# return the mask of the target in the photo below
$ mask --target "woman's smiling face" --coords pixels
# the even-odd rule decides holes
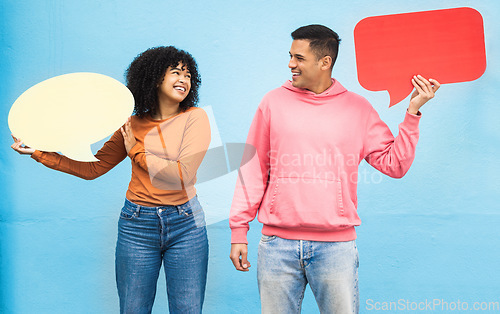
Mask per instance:
[[[179,63],[176,67],[168,67],[165,73],[163,80],[160,84],[158,88],[158,96],[159,100],[167,100],[170,102],[178,104],[184,100],[189,93],[191,86],[191,76],[190,72],[187,68],[183,63]]]

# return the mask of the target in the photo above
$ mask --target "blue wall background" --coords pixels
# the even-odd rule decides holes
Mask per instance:
[[[398,125],[402,121],[408,100],[388,109],[389,97],[386,92],[369,92],[360,87],[356,77],[353,30],[357,22],[369,16],[467,6],[473,7],[483,15],[488,66],[483,76],[476,81],[442,86],[436,98],[424,107],[416,159],[409,173],[401,181],[383,177],[363,162],[360,169],[359,212],[363,222],[359,229],[361,313],[376,311],[369,304],[402,300],[410,302],[441,300],[448,302],[489,302],[500,302],[500,254],[497,246],[500,238],[499,183],[500,127],[497,119],[498,111],[500,4],[494,0],[462,1],[458,0],[430,1],[361,1],[188,1],[21,1],[5,0],[0,3],[0,104],[0,178],[2,203],[0,217],[0,313],[118,313],[118,300],[114,280],[114,250],[118,217],[130,176],[130,161],[124,162],[104,176],[93,181],[86,181],[47,169],[25,156],[19,156],[9,148],[11,141],[7,118],[10,107],[17,97],[28,88],[45,79],[66,73],[84,71],[106,74],[123,82],[123,72],[136,54],[152,46],[171,44],[189,51],[197,58],[202,75],[201,106],[212,106],[223,142],[244,142],[253,116],[261,97],[291,77],[287,65],[291,31],[304,24],[321,23],[337,31],[343,40],[333,75],[345,86],[369,99],[385,121],[396,134]],[[260,311],[256,279],[256,251],[261,229],[260,223],[251,223],[249,257],[255,267],[247,274],[235,271],[228,257],[230,248],[228,220],[208,226],[211,248],[205,313],[256,313]],[[230,175],[199,185],[200,199],[207,210],[226,210],[230,205],[236,176]],[[164,279],[160,277],[154,313],[164,312],[167,307]],[[303,313],[319,312],[309,289],[304,302]],[[433,53],[425,45],[425,39],[414,33],[415,41],[422,42],[422,53]],[[94,144],[95,151],[103,142]]]

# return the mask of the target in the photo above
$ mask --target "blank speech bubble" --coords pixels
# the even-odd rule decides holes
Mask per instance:
[[[433,78],[443,84],[471,81],[480,77],[486,69],[486,61],[483,22],[481,14],[472,8],[458,8],[369,17],[358,22],[354,30],[357,69],[359,82],[365,89],[373,91],[387,90],[390,95],[390,107],[407,97],[413,89],[411,82],[413,75],[420,74],[427,78]]]
[[[42,151],[59,152],[72,159],[80,161],[97,161],[91,151],[90,145],[105,138],[124,124],[133,111],[134,105],[134,97],[128,88],[117,80],[102,74],[82,72],[67,74],[51,78],[35,85],[24,92],[14,103],[9,113],[8,122],[11,132],[28,146]]]

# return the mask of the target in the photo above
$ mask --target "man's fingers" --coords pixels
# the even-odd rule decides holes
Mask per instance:
[[[424,93],[428,94],[432,92],[432,87],[429,81],[420,75],[415,76],[415,80],[420,87],[421,87]]]
[[[433,89],[435,93],[438,89],[439,89],[441,85],[437,80],[433,79],[429,79],[429,80],[433,85]]]
[[[239,267],[237,269],[241,271],[245,271],[245,272],[249,271],[250,264],[249,262],[245,260],[245,262],[243,259],[239,259]]]
[[[426,85],[430,86],[431,85],[429,81],[427,79],[420,75],[417,75],[417,78],[421,81]]]
[[[241,251],[241,257],[242,257],[240,261],[241,262],[241,266],[245,269],[248,269],[250,266],[250,264],[247,259],[247,251],[243,251],[242,253]]]
[[[439,89],[441,85],[437,80],[433,79],[426,80],[426,79],[419,75],[418,77],[424,82],[426,87],[425,90],[427,94],[429,99],[433,98],[434,97],[434,93]],[[428,89],[428,93],[427,91]]]
[[[232,244],[231,248],[230,257],[231,260],[235,268],[239,271],[249,271],[250,264],[247,259],[247,252],[248,252],[246,244]]]
[[[415,87],[420,95],[426,99],[429,100],[433,98],[435,93],[439,88],[441,84],[437,81],[433,79],[429,79],[429,80],[426,79],[420,75],[418,75],[412,79],[412,83]]]
[[[235,268],[240,271],[244,271],[243,267],[240,265],[240,261],[239,256],[235,256],[231,255],[230,258]]]
[[[415,88],[418,92],[418,93],[422,95],[423,93],[424,95],[424,91],[421,86],[420,86],[415,78],[412,78],[412,83]]]

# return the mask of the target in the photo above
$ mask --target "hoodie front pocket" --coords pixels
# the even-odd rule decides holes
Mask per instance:
[[[327,180],[329,179],[295,177],[279,177],[275,182],[268,200],[269,208],[269,214],[265,223],[282,227],[326,228],[343,228],[353,225],[345,215],[345,200],[343,196],[343,185],[341,179]]]

